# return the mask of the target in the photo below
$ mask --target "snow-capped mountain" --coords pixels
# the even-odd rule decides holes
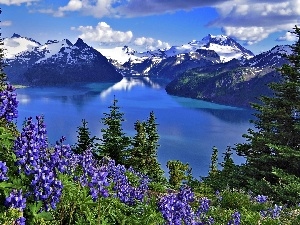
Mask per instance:
[[[180,54],[186,54],[184,53],[194,52],[199,49],[210,50],[215,51],[220,57],[221,62],[227,62],[233,59],[233,58],[238,59],[244,58],[248,59],[254,56],[254,55],[251,51],[246,49],[234,40],[232,38],[222,35],[212,36],[214,35],[209,34],[200,41],[193,40],[187,44],[180,46],[174,46],[169,49],[170,50],[165,51],[166,56],[172,56]]]
[[[60,84],[74,82],[87,82],[111,80],[122,80],[122,75],[118,73],[113,65],[109,63],[107,59],[103,55],[93,48],[84,43],[82,39],[78,39],[74,46],[67,38],[61,41],[53,40],[49,40],[43,45],[29,38],[28,38],[15,34],[10,38],[6,38],[4,41],[5,55],[5,63],[10,65],[4,68],[11,83],[27,83],[31,85],[45,85]]]
[[[211,50],[215,51],[220,57],[221,62],[228,62],[234,58],[239,59],[243,58],[248,59],[254,56],[254,55],[251,51],[246,49],[233,39],[229,37],[222,35],[218,35],[216,36],[209,34],[200,41],[194,40],[186,44],[179,46],[173,46],[168,49],[161,49],[150,51],[142,52],[138,52],[132,49],[127,46],[114,48],[115,49],[97,49],[108,58],[119,61],[121,64],[129,60],[139,62],[146,58],[156,57],[161,58],[166,58],[175,56],[181,54],[185,54],[198,51],[198,49]]]
[[[277,45],[270,50],[265,52],[263,52],[248,60],[244,62],[245,67],[246,66],[257,67],[278,67],[282,66],[283,63],[288,63],[288,61],[282,56],[286,55],[290,55],[292,52],[290,46],[286,45],[281,45],[279,46]]]
[[[238,60],[234,60],[224,63],[214,64],[203,67],[198,67],[187,71],[181,74],[167,85],[166,88],[167,93],[174,95],[199,99],[230,105],[246,107],[250,107],[249,102],[259,102],[257,96],[268,96],[272,95],[272,91],[265,86],[272,82],[279,82],[282,78],[276,69],[279,68],[284,64],[288,64],[289,62],[284,56],[292,53],[290,46],[276,46],[270,50],[257,55],[249,59]]]
[[[194,40],[186,44],[179,46],[173,46],[168,49],[160,49],[152,51],[142,52],[138,52],[132,49],[127,46],[115,48],[110,50],[108,49],[98,49],[102,54],[111,59],[111,62],[125,75],[129,74],[151,76],[159,76],[159,73],[173,74],[172,77],[176,77],[176,74],[188,69],[218,63],[224,63],[234,59],[244,60],[252,58],[254,54],[229,37],[222,35],[214,36],[209,34],[200,41]],[[214,57],[209,57],[208,55],[212,56]]]
[[[12,59],[17,55],[22,52],[28,51],[32,51],[35,47],[37,47],[41,45],[40,43],[30,38],[22,37],[16,33],[15,32],[11,38],[6,38],[3,40],[4,44],[4,57],[7,59]]]

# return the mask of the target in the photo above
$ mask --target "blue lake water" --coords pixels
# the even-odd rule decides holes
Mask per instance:
[[[44,115],[50,143],[54,144],[61,136],[65,136],[68,144],[74,144],[77,139],[77,127],[81,125],[81,120],[86,118],[91,134],[101,137],[100,131],[103,126],[100,122],[104,112],[109,112],[108,106],[110,106],[115,96],[124,115],[125,121],[123,125],[124,132],[130,136],[134,136],[134,122],[146,120],[152,110],[157,117],[158,131],[160,136],[158,158],[165,172],[167,161],[179,159],[193,168],[193,175],[197,177],[207,175],[210,161],[212,147],[216,146],[219,150],[221,159],[221,152],[224,152],[227,146],[233,146],[238,143],[246,141],[242,136],[251,125],[249,121],[251,114],[249,110],[210,103],[202,101],[168,95],[164,90],[165,82],[161,80],[151,80],[147,78],[125,78],[118,83],[95,83],[58,87],[31,87],[18,89],[19,111],[18,126],[21,130],[24,119],[31,116]],[[245,160],[234,155],[235,162],[240,163]]]

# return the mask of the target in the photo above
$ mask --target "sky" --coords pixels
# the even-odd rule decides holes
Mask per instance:
[[[291,44],[296,40],[294,35],[290,31],[300,23],[300,0],[175,0],[0,0],[0,6],[2,10],[0,26],[2,38],[10,37],[15,33],[31,38],[43,44],[48,40],[59,40],[68,39],[74,44],[79,37],[87,43],[97,49],[102,48],[110,48],[127,45],[140,51],[184,45],[193,40],[200,40],[209,34],[216,35],[226,35],[232,37],[245,47],[256,54],[270,49],[276,45]]]

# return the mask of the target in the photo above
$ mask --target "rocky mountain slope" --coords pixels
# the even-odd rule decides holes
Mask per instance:
[[[126,46],[122,48],[116,48],[111,51],[98,49],[98,50],[111,59],[114,64],[118,67],[123,75],[137,75],[157,77],[175,78],[179,74],[189,69],[199,67],[203,67],[214,64],[228,62],[234,58],[239,59],[249,59],[255,55],[250,51],[241,46],[241,45],[231,38],[223,35],[214,36],[209,34],[200,41],[194,40],[186,44],[179,46],[174,46],[169,49],[159,49],[154,51],[138,52]]]
[[[10,38],[4,39],[5,57],[5,62],[8,66],[4,69],[11,83],[17,84],[34,85],[55,85],[78,82],[91,82],[114,81],[118,81],[122,79],[122,76],[111,63],[109,63],[106,57],[93,48],[84,43],[80,38],[74,45],[67,39],[60,41],[49,41],[43,45],[32,39],[20,36],[20,35],[15,34]]]
[[[258,97],[262,95],[272,95],[271,91],[267,86],[268,83],[273,82],[278,82],[280,79],[280,75],[275,69],[289,62],[284,58],[284,54],[291,54],[291,49],[287,46],[276,46],[268,51],[255,56],[249,59],[238,60],[234,59],[226,63],[219,64],[192,69],[185,72],[168,84],[166,88],[167,93],[174,95],[200,99],[223,104],[245,107],[250,107],[249,102],[258,102]]]

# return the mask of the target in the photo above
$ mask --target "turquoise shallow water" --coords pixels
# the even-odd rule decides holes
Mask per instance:
[[[135,134],[133,123],[137,120],[146,120],[152,110],[157,118],[158,130],[160,137],[160,147],[158,151],[158,158],[164,169],[167,161],[178,159],[185,163],[189,163],[193,170],[194,177],[205,176],[208,171],[212,147],[216,146],[220,152],[224,152],[227,146],[232,146],[236,143],[245,141],[242,135],[251,126],[248,122],[252,113],[248,110],[180,97],[171,96],[165,93],[163,80],[151,80],[147,78],[125,78],[118,83],[98,83],[82,84],[60,87],[30,87],[17,90],[19,103],[19,117],[17,124],[20,129],[25,118],[38,115],[44,115],[50,143],[54,144],[61,136],[66,136],[68,144],[76,143],[76,128],[81,125],[81,119],[86,119],[92,135],[101,136],[102,125],[100,121],[104,112],[108,112],[108,108],[111,104],[115,96],[124,115],[125,121],[123,125],[124,132],[131,136]],[[237,163],[243,162],[243,158],[233,157]]]

